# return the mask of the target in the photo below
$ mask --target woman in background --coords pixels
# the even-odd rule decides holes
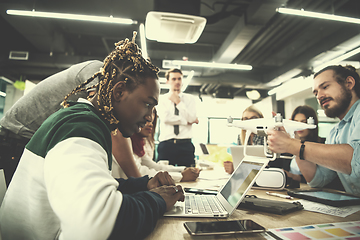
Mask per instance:
[[[248,120],[253,119],[264,118],[264,117],[260,110],[259,110],[252,105],[251,105],[243,111],[242,118],[242,120]],[[251,134],[248,141],[248,145],[263,145],[264,143],[264,138],[253,133],[251,133]],[[246,130],[241,130],[240,139],[241,143],[240,141],[239,145],[244,145],[246,133]]]
[[[293,112],[291,116],[291,120],[299,122],[307,123],[307,119],[311,117],[314,119],[314,125],[316,125],[316,128],[312,129],[306,129],[298,131],[295,132],[295,138],[304,141],[306,141],[324,143],[326,139],[318,137],[318,120],[317,115],[314,109],[309,106],[305,105],[301,106],[298,106]],[[288,168],[284,168],[285,173],[286,171],[287,176],[296,181],[306,183],[305,179],[302,175],[298,167],[294,158],[290,161]]]
[[[242,114],[242,120],[247,120],[254,119],[263,118],[263,114],[256,108],[252,105],[251,105],[244,110]],[[248,141],[248,145],[263,145],[264,143],[264,137],[251,133],[251,134]],[[224,168],[227,173],[231,174],[234,170],[233,162],[229,161],[225,161],[224,164]],[[240,145],[244,145],[246,134],[246,130],[241,130],[241,132],[239,135],[239,139],[238,144]]]
[[[154,137],[156,126],[157,118],[156,109],[154,108],[152,116],[152,121],[146,123],[139,133],[133,134],[127,142],[132,150],[133,156],[137,169],[140,173],[141,176],[148,175],[150,178],[160,171],[165,171],[169,172],[170,176],[177,182],[182,181],[195,181],[199,175],[200,170],[198,168],[192,167],[177,166],[161,164],[153,161],[153,157],[155,148],[155,142]],[[115,157],[117,161],[113,161],[114,171],[116,172],[120,172],[121,177],[133,177],[129,172],[124,169],[122,161]],[[122,168],[127,176],[122,176],[122,170],[118,171],[117,168]]]
[[[298,106],[293,112],[291,116],[291,120],[300,122],[307,123],[307,119],[311,117],[314,119],[314,123],[317,127],[314,129],[306,129],[299,131],[295,131],[295,138],[305,141],[323,143],[325,142],[325,138],[321,138],[318,133],[318,120],[317,115],[314,109],[306,105]],[[289,178],[297,182],[296,184],[290,182],[290,187],[294,187],[298,185],[298,182],[306,183],[305,177],[301,174],[294,157],[289,164],[289,168],[284,170]],[[340,190],[344,190],[339,178],[335,178],[332,182],[324,187]]]

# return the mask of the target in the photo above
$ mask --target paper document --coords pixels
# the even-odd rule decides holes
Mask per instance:
[[[296,200],[299,202],[303,205],[305,211],[306,210],[331,215],[341,217],[346,217],[360,210],[360,205],[349,206],[339,207],[335,207],[323,204],[305,200]]]

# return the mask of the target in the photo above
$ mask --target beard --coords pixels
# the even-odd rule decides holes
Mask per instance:
[[[337,97],[333,100],[338,104],[331,108],[328,106],[323,107],[325,113],[327,117],[333,118],[337,117],[345,112],[350,104],[352,97],[351,90],[346,89],[345,86],[342,86],[340,96]]]

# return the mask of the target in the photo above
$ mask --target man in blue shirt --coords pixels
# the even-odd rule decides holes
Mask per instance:
[[[309,142],[300,142],[300,140],[292,139],[282,131],[268,130],[268,139],[269,149],[275,152],[288,152],[296,155],[296,160],[299,167],[308,184],[312,187],[323,187],[338,175],[346,191],[355,194],[360,194],[360,102],[359,98],[360,94],[360,77],[352,66],[348,66],[344,67],[340,66],[329,66],[323,69],[314,75],[314,83],[313,92],[320,105],[324,110],[326,115],[333,118],[337,117],[341,120],[331,131],[324,144]]]

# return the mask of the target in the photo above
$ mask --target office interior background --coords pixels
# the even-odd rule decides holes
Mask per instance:
[[[113,48],[117,41],[134,36],[132,31],[137,31],[136,41],[140,46],[144,55],[160,68],[161,95],[168,91],[164,76],[167,69],[174,67],[182,69],[184,76],[184,91],[196,96],[200,123],[194,126],[194,142],[213,144],[236,144],[240,130],[226,127],[227,119],[230,115],[238,122],[243,110],[254,103],[263,113],[269,119],[272,111],[279,112],[286,118],[290,118],[292,111],[299,105],[308,104],[318,111],[320,122],[320,135],[325,138],[330,129],[338,120],[327,118],[319,107],[312,93],[313,73],[328,65],[337,64],[350,64],[359,69],[360,53],[360,0],[184,0],[180,1],[168,0],[110,0],[96,1],[92,0],[62,1],[36,0],[2,0],[0,4],[0,24],[2,31],[2,43],[0,49],[0,118],[23,95],[39,82],[49,76],[82,61],[97,59],[102,61]],[[73,19],[81,17],[86,20]],[[294,9],[293,13],[285,13]]]

